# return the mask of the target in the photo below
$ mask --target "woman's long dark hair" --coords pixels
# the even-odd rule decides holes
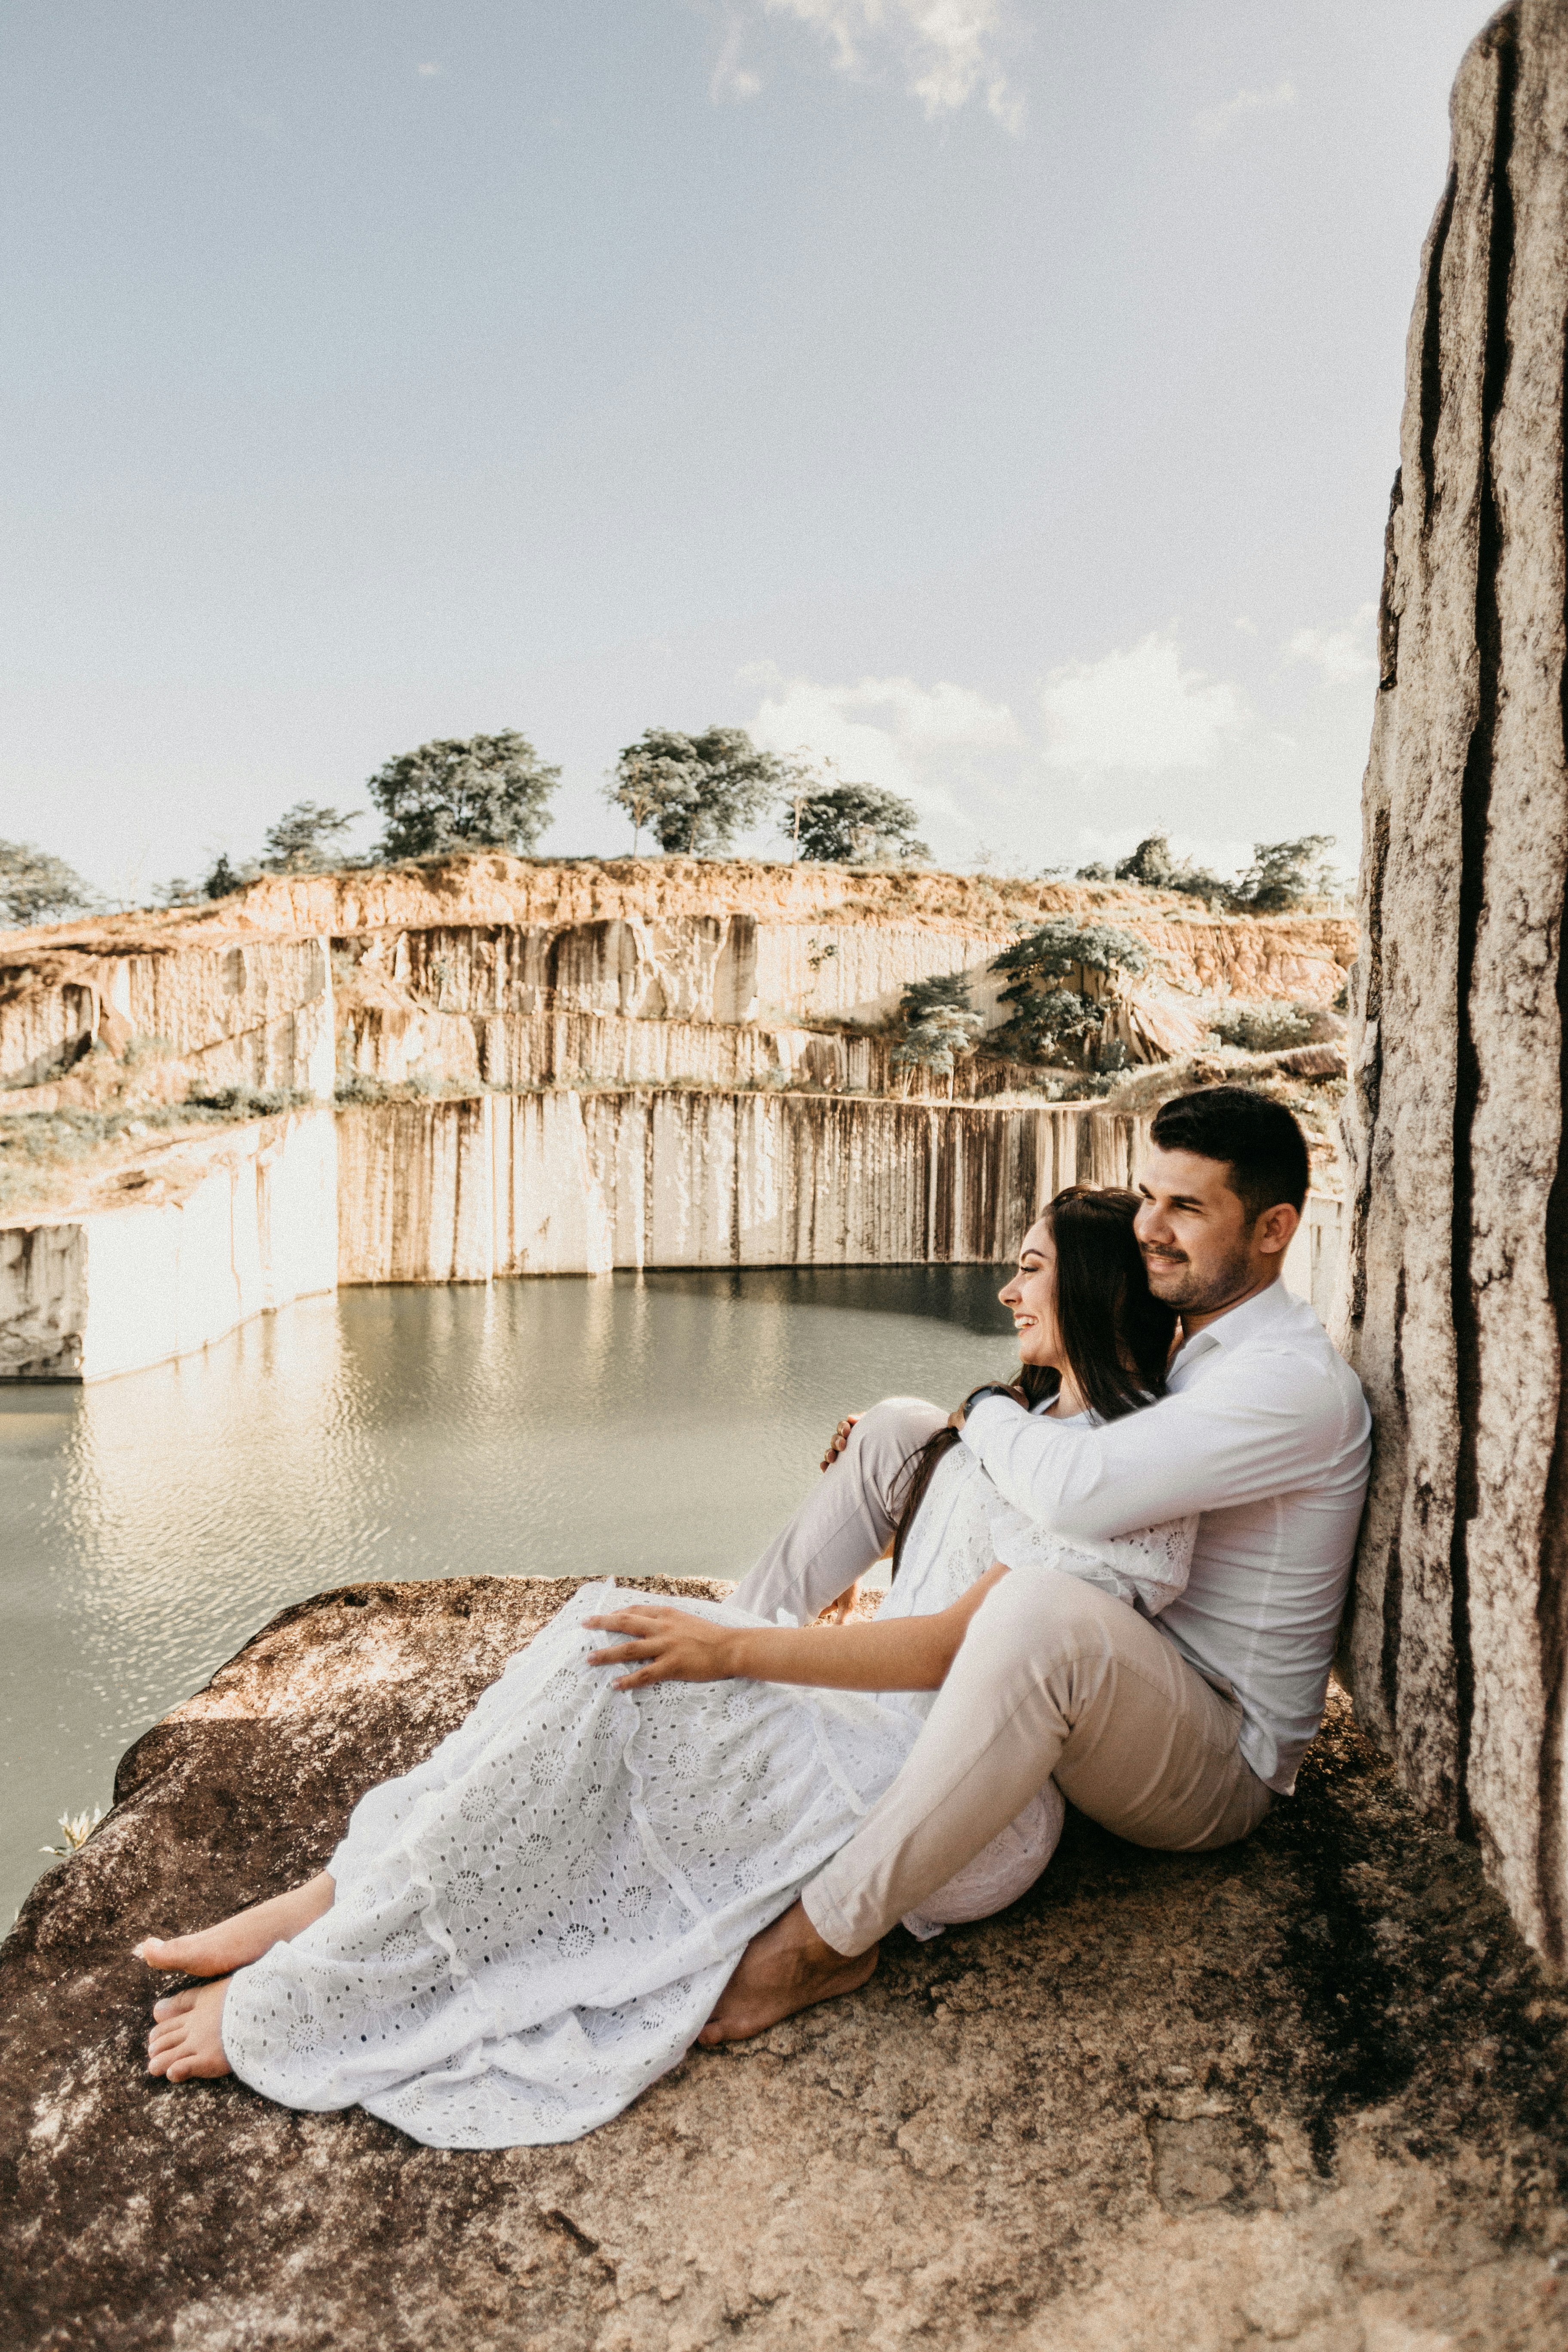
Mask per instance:
[[[1152,1296],[1132,1226],[1141,1198],[1129,1191],[1071,1186],[1058,1193],[1042,1214],[1052,1234],[1057,1255],[1054,1309],[1063,1352],[1084,1403],[1104,1422],[1121,1417],[1163,1395],[1176,1313]],[[896,1578],[910,1530],[941,1459],[959,1439],[959,1432],[943,1427],[910,1458],[895,1537],[891,1571]],[[1023,1365],[1014,1386],[1030,1407],[1050,1400],[1059,1390],[1060,1375],[1055,1368]]]

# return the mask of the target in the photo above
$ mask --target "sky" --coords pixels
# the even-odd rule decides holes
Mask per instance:
[[[1485,8],[1470,0],[79,0],[0,7],[0,835],[39,842],[122,902],[260,848],[265,827],[300,797],[365,812],[368,776],[422,740],[519,728],[562,772],[547,852],[623,854],[630,829],[603,798],[605,772],[645,727],[736,726],[913,799],[939,863],[1025,874],[1121,855],[1150,830],[1226,870],[1258,841],[1325,831],[1352,871],[1374,680],[1373,623],[1419,248],[1446,171],[1447,89]]]

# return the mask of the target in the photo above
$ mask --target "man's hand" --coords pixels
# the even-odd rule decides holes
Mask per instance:
[[[1028,1399],[1020,1382],[998,1384],[993,1389],[988,1390],[988,1393],[1003,1392],[1028,1410]],[[946,1426],[961,1433],[965,1424],[965,1407],[962,1404],[949,1415]]]
[[[667,1680],[698,1682],[731,1678],[742,1671],[736,1661],[736,1629],[661,1604],[637,1604],[617,1612],[584,1620],[588,1628],[631,1637],[623,1647],[590,1654],[587,1663],[592,1665],[631,1665],[635,1670],[616,1679],[616,1688],[628,1691]]]
[[[837,1426],[820,1465],[821,1469],[825,1472],[831,1466],[845,1448],[855,1425],[861,1415],[853,1413],[845,1416]]]

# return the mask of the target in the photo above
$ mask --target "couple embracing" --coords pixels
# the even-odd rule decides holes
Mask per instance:
[[[569,2141],[611,2118],[698,2042],[739,2039],[866,1981],[894,1924],[922,1937],[1004,1909],[1047,1866],[1069,1800],[1114,1833],[1150,1848],[1205,1851],[1244,1838],[1292,1783],[1321,1717],[1370,1464],[1370,1419],[1358,1382],[1279,1276],[1308,1189],[1305,1139],[1284,1107],[1241,1088],[1214,1087],[1165,1104],[1136,1193],[1069,1188],[1030,1226],[1006,1288],[1023,1363],[1016,1381],[974,1390],[957,1412],[894,1398],[838,1428],[820,1483],[727,1602],[625,1606],[611,1582],[584,1584],[421,1767],[363,1797],[326,1870],[300,1887],[196,1934],[138,1947],[149,1967],[209,1979],[156,2003],[150,2069],[174,2081],[233,2072],[273,2101],[317,2112],[357,2104],[428,2145],[477,2147]],[[870,1622],[849,1618],[855,1582],[892,1544],[892,1583]]]

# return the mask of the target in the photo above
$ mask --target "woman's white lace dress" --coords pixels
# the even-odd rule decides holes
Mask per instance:
[[[584,1664],[607,1637],[584,1632],[584,1619],[626,1601],[605,1581],[581,1588],[421,1767],[367,1793],[329,1864],[337,1890],[331,1911],[230,1979],[222,2037],[233,2072],[268,2097],[300,2110],[330,2110],[357,2104],[431,2146],[480,2147],[571,2141],[619,2112],[688,2052],[750,1938],[786,1909],[893,1779],[919,1736],[932,1694],[861,1695],[740,1680],[616,1691],[614,1670]],[[971,1455],[957,1447],[939,1465],[879,1618],[944,1609],[993,1564],[998,1531],[1022,1573],[1032,1543],[1038,1563],[1095,1575],[1104,1565],[1017,1526]],[[1063,1803],[1050,1782],[1016,1823],[908,1924],[919,1934],[1003,1907],[1038,1875],[1059,1836]],[[1184,1579],[1194,1522],[1150,1532],[1170,1573]],[[686,1601],[679,1605],[726,1622],[760,1622],[729,1604]],[[1150,1538],[1127,1538],[1127,1559],[1147,1576]]]

